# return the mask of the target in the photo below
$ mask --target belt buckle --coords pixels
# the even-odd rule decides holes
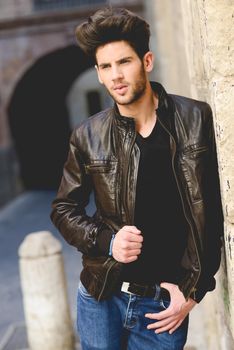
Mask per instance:
[[[130,283],[128,282],[123,282],[121,287],[121,291],[132,295],[132,294],[134,294],[129,291],[128,290]]]
[[[132,284],[129,282],[123,282],[121,287],[121,291],[122,291],[131,295],[139,296],[140,297],[144,297],[146,295],[147,289],[145,286],[138,285],[134,283]]]

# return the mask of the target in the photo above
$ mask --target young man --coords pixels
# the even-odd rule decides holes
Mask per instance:
[[[222,215],[211,111],[207,103],[168,94],[160,84],[149,81],[148,74],[153,68],[153,54],[149,49],[149,26],[143,19],[124,9],[114,9],[106,8],[97,12],[77,28],[78,43],[83,50],[93,58],[100,83],[104,85],[115,102],[114,106],[88,119],[73,132],[70,143],[70,150],[58,194],[53,203],[52,220],[67,241],[83,253],[83,267],[78,295],[78,328],[83,350],[117,350],[124,349],[135,350],[172,349],[181,350],[186,342],[189,312],[204,296],[206,292],[215,289],[214,275],[219,267],[222,230]],[[91,190],[94,191],[97,210],[93,217],[87,216],[85,210]]]

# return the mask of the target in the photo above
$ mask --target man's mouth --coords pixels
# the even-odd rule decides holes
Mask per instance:
[[[127,90],[128,86],[124,84],[119,84],[115,86],[114,85],[114,89],[113,87],[114,91],[115,91],[120,94],[123,95]]]

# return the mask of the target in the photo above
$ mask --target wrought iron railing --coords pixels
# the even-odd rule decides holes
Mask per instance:
[[[77,8],[85,6],[99,5],[104,5],[109,3],[109,1],[107,0],[33,0],[34,10],[39,11],[58,10],[62,9]]]

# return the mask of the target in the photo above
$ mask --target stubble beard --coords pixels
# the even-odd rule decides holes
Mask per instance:
[[[125,96],[118,98],[120,97],[117,97],[108,90],[109,93],[112,98],[117,104],[122,105],[129,105],[139,100],[144,94],[146,90],[146,78],[145,73],[143,67],[142,67],[139,78],[135,83],[132,89],[131,95],[130,95],[128,99],[124,100]]]

